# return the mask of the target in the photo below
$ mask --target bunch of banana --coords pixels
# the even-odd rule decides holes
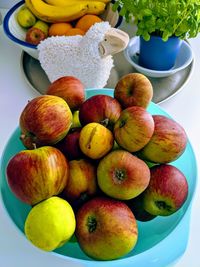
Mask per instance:
[[[82,0],[45,0],[46,3],[51,5],[58,6],[62,6],[71,5],[71,3],[82,2]],[[112,1],[110,0],[89,0],[86,2],[102,2],[106,4]]]
[[[39,0],[25,0],[26,5],[32,12],[36,17],[43,21],[51,23],[60,22],[69,22],[79,18],[86,14],[93,14],[97,15],[101,14],[105,10],[106,4],[109,0],[71,0],[73,1],[67,0],[45,0],[47,1]]]

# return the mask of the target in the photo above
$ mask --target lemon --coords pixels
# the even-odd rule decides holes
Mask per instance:
[[[26,219],[24,228],[26,237],[32,244],[41,249],[47,251],[51,251],[61,246],[65,243],[71,238],[74,233],[76,224],[75,217],[73,210],[69,203],[65,200],[56,196],[54,196],[41,202],[33,207],[30,211]]]

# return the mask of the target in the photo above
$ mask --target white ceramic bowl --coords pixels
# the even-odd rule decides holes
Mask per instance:
[[[17,45],[19,46],[26,52],[31,56],[36,59],[38,59],[38,53],[37,46],[26,42],[25,40],[26,30],[19,25],[16,19],[16,15],[19,9],[24,5],[24,1],[20,1],[11,8],[7,13],[4,19],[3,24],[4,31],[8,38]],[[103,20],[108,21],[111,25],[111,26],[116,28],[120,25],[122,21],[122,17],[120,16],[119,16],[118,12],[113,12],[110,5],[106,10],[101,16]]]
[[[165,77],[169,76],[185,68],[191,63],[193,59],[193,55],[191,47],[188,43],[188,42],[184,41],[182,42],[174,67],[169,70],[164,71],[160,71],[148,69],[143,67],[138,63],[139,51],[139,37],[136,36],[132,38],[131,39],[125,51],[124,50],[124,54],[128,62],[139,72],[150,77],[154,77],[158,78]]]

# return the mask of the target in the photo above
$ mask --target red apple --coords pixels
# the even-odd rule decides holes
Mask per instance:
[[[83,157],[83,154],[80,148],[79,144],[79,140],[81,128],[74,128],[72,132],[71,131],[59,142],[55,145],[58,149],[60,149],[63,154],[70,160],[79,159]]]
[[[123,110],[119,118],[116,122],[114,126],[114,136],[117,143],[123,148],[129,151],[130,152],[134,152],[138,151],[144,147],[150,140],[153,134],[154,130],[154,121],[151,114],[146,111],[143,107],[133,106]]]
[[[46,94],[58,96],[62,98],[66,101],[69,106],[71,110],[78,110],[85,99],[84,85],[82,83],[78,78],[71,76],[63,76],[54,81],[48,86]]]
[[[96,95],[91,97],[84,102],[81,106],[79,112],[79,118],[82,126],[92,122],[96,122],[99,123],[112,130],[114,123],[116,122],[120,115],[121,111],[122,111],[121,106],[117,100],[110,96],[100,94],[102,95]]]
[[[68,200],[71,204],[71,205],[76,207],[77,209],[77,204],[82,204],[87,200],[96,194],[97,190],[96,168],[94,164],[90,161],[87,159],[81,159],[79,160],[73,160],[69,161],[69,176],[67,184],[62,193],[63,197]]]
[[[180,157],[184,151],[186,147],[187,143],[187,136],[182,126],[175,121],[165,116],[161,115],[153,115],[155,125],[155,129],[152,137],[148,144],[140,151],[138,155],[144,159],[151,162],[160,163],[168,163],[173,161]]]
[[[127,200],[135,197],[142,193],[147,187],[149,183],[150,177],[150,172],[148,167],[145,162],[128,152],[124,150],[116,150],[111,152],[101,159],[97,168],[97,178],[98,184],[101,190],[106,194],[111,197],[122,200]]]
[[[39,29],[45,33],[46,39],[48,37],[49,25],[48,23],[43,21],[39,19],[38,19],[34,25],[33,26],[34,28],[38,28]]]
[[[69,166],[67,161],[64,155],[57,149],[53,147],[47,146],[46,146],[32,150],[25,150],[21,151],[11,158],[7,166],[7,180],[10,188],[15,195],[22,201],[30,205],[34,205],[43,200],[55,195],[59,194],[65,187],[68,179],[69,171]]]
[[[97,197],[87,202],[78,210],[76,218],[76,229],[75,233],[79,244],[83,251],[89,256],[96,259],[101,260],[110,260],[119,258],[125,255],[131,251],[136,244],[138,237],[138,232],[137,223],[133,214],[126,204],[123,203],[123,202],[112,199],[100,197]]]
[[[56,143],[63,139],[68,132],[72,124],[72,114],[70,109],[67,103],[60,97],[47,95],[43,95],[35,98],[28,102],[20,116],[21,140],[26,147],[31,149],[39,146],[46,145],[51,145]]]
[[[26,36],[25,41],[29,43],[34,45],[38,45],[40,42],[46,38],[46,34],[40,29],[38,28],[32,27],[26,32]]]
[[[150,169],[151,177],[149,185],[143,194],[144,194],[144,207],[146,211],[153,215],[157,215],[166,216],[172,214],[182,207],[187,198],[188,192],[188,185],[187,180],[183,173],[179,169],[174,166],[166,164],[162,164],[153,167]]]
[[[150,81],[147,77],[142,74],[138,73],[130,73],[125,75],[120,79],[116,85],[114,92],[114,97],[119,101],[123,108],[126,108],[132,106],[140,106],[144,108],[147,108],[148,104],[149,104],[153,96],[153,89],[152,85]]]
[[[142,193],[136,197],[133,198],[125,202],[131,210],[133,213],[136,219],[136,220],[140,221],[145,222],[152,220],[157,216],[155,215],[153,215],[148,212],[144,209],[144,205],[143,196],[144,193]]]

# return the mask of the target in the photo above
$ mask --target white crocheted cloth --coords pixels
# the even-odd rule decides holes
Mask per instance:
[[[62,76],[72,76],[76,77],[81,80],[85,87],[86,88],[103,88],[106,84],[110,75],[111,68],[113,67],[113,61],[112,56],[108,56],[105,58],[100,57],[98,48],[101,41],[103,41],[105,34],[111,27],[108,22],[101,22],[93,25],[87,32],[84,36],[76,35],[78,36],[58,36],[50,37],[41,42],[38,46],[39,54],[39,60],[42,67],[46,73],[51,83]]]

